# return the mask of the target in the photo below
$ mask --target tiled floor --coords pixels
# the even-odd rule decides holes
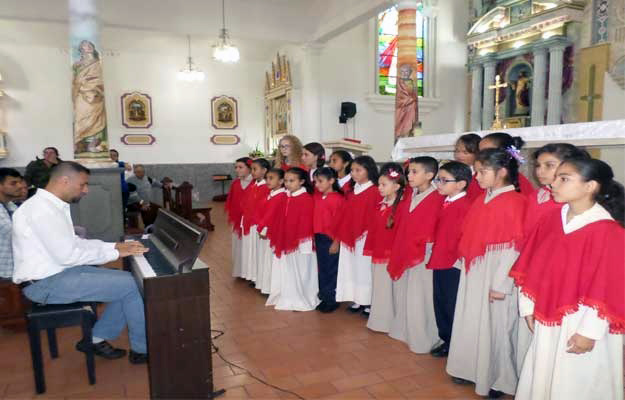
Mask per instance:
[[[211,268],[212,328],[225,331],[225,335],[215,341],[224,357],[274,385],[296,392],[305,398],[350,399],[466,399],[477,398],[471,387],[454,385],[444,371],[445,361],[425,355],[412,354],[402,343],[366,329],[364,317],[349,314],[342,309],[328,316],[317,312],[284,312],[264,307],[265,297],[242,281],[230,278],[230,235],[225,224],[222,204],[217,204],[212,212],[216,229],[210,235],[201,257]],[[98,359],[96,364],[97,384],[91,387],[87,381],[84,356],[73,348],[80,335],[78,329],[68,328],[59,331],[60,358],[53,361],[45,355],[47,391],[44,395],[35,396],[27,338],[25,333],[0,332],[0,398],[144,398],[148,396],[147,371],[146,366],[133,366],[125,359],[110,361]],[[230,366],[214,355],[214,374],[215,388],[228,390],[222,398],[244,398],[273,399],[294,397],[261,384],[244,371]],[[114,343],[119,346],[128,348],[125,336]]]

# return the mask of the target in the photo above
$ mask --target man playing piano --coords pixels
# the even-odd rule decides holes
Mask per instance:
[[[76,203],[88,193],[89,169],[75,162],[61,162],[52,170],[50,180],[45,189],[40,189],[13,214],[13,244],[14,266],[13,281],[21,285],[26,296],[34,302],[46,304],[62,304],[80,301],[108,302],[102,315],[93,328],[92,344],[83,338],[76,346],[77,350],[85,352],[92,345],[95,354],[108,359],[115,359],[125,356],[126,350],[114,348],[106,341],[115,339],[120,335],[125,325],[128,326],[130,345],[129,361],[134,364],[147,362],[144,308],[142,297],[131,274],[124,271],[94,267],[120,258],[144,253],[148,250],[138,242],[106,243],[99,240],[88,240],[79,238],[75,235],[70,213],[70,203]]]

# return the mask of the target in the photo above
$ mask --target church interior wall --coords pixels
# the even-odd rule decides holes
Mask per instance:
[[[112,148],[118,149],[123,160],[148,164],[195,163],[229,163],[235,158],[246,154],[258,144],[262,146],[264,131],[264,107],[263,92],[265,72],[277,47],[270,43],[264,46],[250,45],[241,52],[246,55],[238,65],[223,65],[210,59],[210,38],[192,40],[193,61],[207,74],[203,82],[190,84],[178,81],[175,74],[184,66],[187,56],[186,39],[181,36],[137,30],[104,28],[101,37],[109,139]],[[10,151],[9,157],[0,163],[7,166],[24,166],[47,146],[57,146],[63,159],[72,159],[71,71],[67,29],[65,24],[4,20],[0,27],[0,63],[3,80],[5,119],[3,128],[7,131]],[[150,129],[125,129],[121,123],[120,95],[135,90],[148,94],[152,97],[153,125]],[[239,126],[234,130],[216,130],[211,127],[210,99],[223,94],[236,97],[239,109]],[[150,146],[129,146],[121,142],[121,135],[150,133],[156,138],[156,143]],[[212,134],[238,134],[242,143],[235,146],[214,146],[210,140]]]

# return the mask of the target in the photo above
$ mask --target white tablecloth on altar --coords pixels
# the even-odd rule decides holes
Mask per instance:
[[[520,128],[502,129],[498,131],[509,133],[513,136],[520,136],[528,143],[528,147],[534,147],[531,142],[582,142],[600,140],[614,140],[614,143],[609,142],[605,145],[617,145],[625,143],[625,120],[602,121]],[[460,133],[429,135],[399,139],[393,150],[392,157],[393,161],[401,161],[425,152],[432,153],[436,156],[437,152],[441,154],[453,151],[453,146],[458,137],[467,132]],[[495,131],[476,131],[478,135],[482,136]]]

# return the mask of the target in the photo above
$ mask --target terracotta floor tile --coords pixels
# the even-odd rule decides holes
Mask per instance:
[[[378,384],[367,386],[365,388],[374,398],[379,399],[404,399],[404,397],[401,392],[400,392],[387,382],[383,382]]]
[[[342,369],[338,367],[329,368],[318,370],[314,372],[307,373],[303,373],[295,375],[296,379],[302,383],[302,385],[309,385],[321,382],[326,382],[335,381],[346,377],[346,373]]]
[[[221,388],[226,389],[233,388],[239,386],[243,386],[249,384],[256,383],[257,381],[245,373],[244,375],[236,375],[218,378],[214,378],[214,384],[216,388]]]
[[[323,397],[323,399],[330,400],[335,400],[352,399],[356,400],[365,399],[371,399],[374,397],[364,389],[357,389],[352,391],[342,392],[338,393],[334,395]]]
[[[231,388],[226,390],[225,394],[219,397],[221,399],[248,399],[249,397],[248,393],[247,392],[244,387],[234,387],[236,388]]]
[[[334,386],[329,382],[318,382],[313,384],[300,387],[294,389],[295,392],[306,399],[315,399],[337,394],[338,392]]]
[[[244,387],[250,398],[261,399],[276,399],[280,398],[279,392],[272,388],[263,384],[259,383],[255,383],[253,384],[249,384],[244,386]]]
[[[365,374],[352,376],[333,381],[332,380],[332,384],[336,387],[339,392],[350,391],[350,390],[360,388],[378,383],[383,381],[382,377],[375,373],[371,372]]]

